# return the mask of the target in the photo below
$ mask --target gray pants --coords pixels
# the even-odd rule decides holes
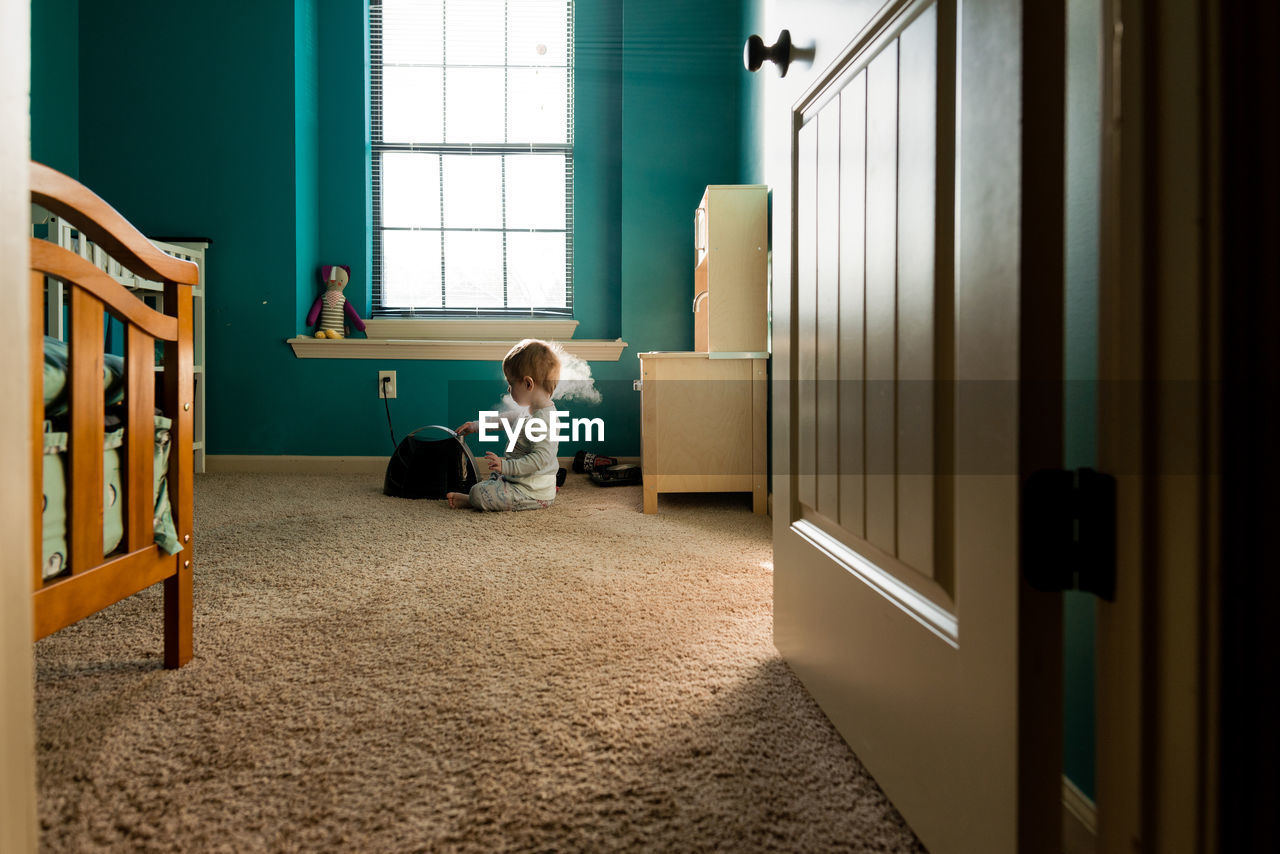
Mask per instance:
[[[544,509],[550,506],[552,502],[531,498],[522,485],[508,481],[501,474],[493,472],[487,480],[480,481],[470,489],[468,496],[470,504],[475,508],[491,511],[508,511]]]

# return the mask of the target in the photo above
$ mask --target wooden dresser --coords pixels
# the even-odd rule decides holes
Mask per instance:
[[[658,493],[689,492],[752,492],[754,513],[767,512],[768,386],[767,187],[760,185],[709,185],[695,214],[695,268],[692,307],[695,317],[695,350],[691,352],[640,352],[642,409],[642,458],[644,513],[657,513]]]
[[[767,512],[767,358],[712,358],[708,353],[641,352],[643,512],[656,514],[658,493],[687,492],[752,492],[754,513]]]

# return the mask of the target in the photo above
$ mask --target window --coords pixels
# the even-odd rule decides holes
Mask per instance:
[[[370,0],[373,218],[373,314],[384,316],[572,316],[573,59],[572,0]]]

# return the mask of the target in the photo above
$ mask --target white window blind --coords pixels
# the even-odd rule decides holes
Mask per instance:
[[[383,316],[572,315],[573,105],[573,0],[370,0],[373,248],[373,314]]]

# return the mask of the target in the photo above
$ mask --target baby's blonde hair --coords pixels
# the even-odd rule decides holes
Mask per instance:
[[[504,358],[502,365],[504,374],[508,380],[518,381],[528,376],[549,394],[554,392],[560,376],[560,360],[553,347],[547,342],[536,339],[524,339],[515,345]]]

